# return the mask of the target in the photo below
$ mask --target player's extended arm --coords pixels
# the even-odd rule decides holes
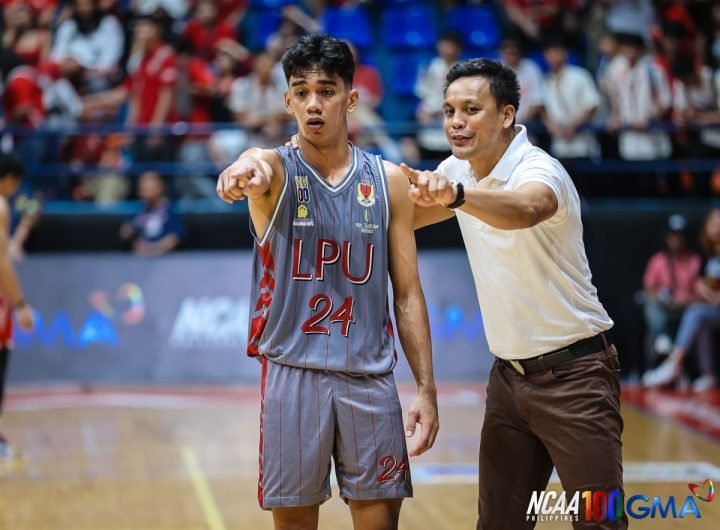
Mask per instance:
[[[385,163],[390,193],[391,212],[389,231],[389,266],[394,296],[394,311],[398,329],[399,338],[418,387],[418,395],[408,411],[406,436],[413,436],[417,422],[422,425],[420,440],[410,452],[410,456],[415,456],[423,453],[433,445],[439,426],[437,406],[436,388],[433,373],[430,329],[425,298],[420,284],[413,224],[414,207],[407,194],[408,184],[398,167],[389,163]]]
[[[558,211],[558,201],[556,195],[546,183],[532,181],[523,184],[513,191],[491,190],[472,188],[465,188],[465,204],[458,208],[495,228],[507,230],[528,228],[536,225],[550,218]],[[434,208],[438,205],[452,203],[456,198],[456,189],[446,176],[428,171],[418,171],[403,165],[402,170],[414,185],[409,196],[417,205]]]
[[[27,331],[31,330],[34,325],[34,318],[32,310],[25,300],[21,286],[11,259],[9,245],[9,208],[6,200],[4,198],[0,200],[0,283],[7,298],[16,312],[17,320],[21,327]]]
[[[238,200],[249,199],[249,211],[257,236],[262,237],[265,232],[270,221],[283,185],[284,170],[281,157],[276,151],[256,148],[251,148],[242,153],[239,158],[219,175],[216,190],[219,197],[224,201],[230,204]]]

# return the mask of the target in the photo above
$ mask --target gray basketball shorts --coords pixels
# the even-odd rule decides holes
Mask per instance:
[[[261,508],[294,507],[321,504],[331,497],[330,481],[331,459],[333,460],[341,497],[346,500],[363,500],[412,497],[412,488],[401,406],[392,374],[353,376],[346,373],[291,367],[263,359],[260,431],[260,465],[258,497]]]

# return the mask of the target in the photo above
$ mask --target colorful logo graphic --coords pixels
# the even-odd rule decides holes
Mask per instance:
[[[693,495],[703,501],[707,502],[711,502],[714,498],[715,494],[714,489],[714,485],[712,481],[706,478],[702,486],[692,483],[688,484],[688,486]]]
[[[73,323],[79,315],[74,311],[60,311],[52,315],[52,318],[44,319],[41,314],[36,314],[36,325],[34,330],[28,334],[18,327],[15,331],[15,341],[20,348],[27,348],[37,341],[46,348],[54,348],[59,344],[69,348],[83,348],[100,344],[116,348],[120,346],[121,335],[117,323],[118,319],[128,326],[133,326],[141,323],[145,315],[144,295],[139,285],[132,283],[124,283],[114,294],[103,290],[93,290],[88,295],[88,300],[92,309],[82,322],[79,328]]]
[[[363,206],[368,207],[375,205],[375,194],[374,187],[372,183],[368,181],[363,181],[358,184],[358,190],[357,199],[359,204]]]
[[[130,325],[135,325],[139,323],[143,320],[145,313],[144,297],[141,289],[137,284],[127,283],[121,286],[117,291],[114,298],[120,306],[120,309],[124,309],[121,316],[124,323]],[[115,314],[115,308],[111,302],[111,296],[108,292],[100,290],[94,290],[89,295],[89,302],[95,309],[109,319],[112,319]]]
[[[626,500],[622,492],[617,490],[609,491],[577,491],[569,498],[564,491],[534,491],[526,512],[526,521],[540,522],[577,521],[581,519],[589,522],[616,521],[622,518],[624,514],[633,519],[658,518],[682,519],[691,516],[702,518],[699,508],[693,497],[689,496],[683,499],[672,496],[665,498],[658,496],[649,497],[641,494],[631,496]],[[703,500],[714,495],[712,483],[707,480],[702,488],[693,484],[689,485],[692,493]]]

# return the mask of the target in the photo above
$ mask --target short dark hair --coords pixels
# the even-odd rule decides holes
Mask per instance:
[[[443,31],[438,40],[438,42],[443,41],[447,41],[455,44],[458,48],[463,49],[465,44],[465,40],[464,36],[460,31],[452,29],[448,29]]]
[[[3,179],[12,174],[16,178],[22,178],[24,174],[24,164],[16,157],[9,154],[0,152],[0,179]]]
[[[452,67],[446,77],[444,92],[456,80],[463,77],[481,77],[488,80],[490,91],[496,101],[498,109],[507,104],[514,106],[516,113],[520,103],[520,87],[516,75],[513,70],[496,61],[482,58],[474,58],[461,61]]]
[[[331,35],[322,33],[311,33],[302,37],[293,45],[287,49],[281,60],[284,73],[288,83],[291,76],[301,77],[313,69],[319,69],[329,76],[337,75],[346,83],[348,87],[352,86],[355,69],[354,58],[348,45],[344,42]]]

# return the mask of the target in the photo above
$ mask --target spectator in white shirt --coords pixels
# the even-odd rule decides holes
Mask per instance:
[[[216,164],[229,163],[236,159],[248,145],[267,147],[278,145],[285,141],[286,135],[283,126],[290,118],[285,109],[285,92],[288,85],[280,83],[274,74],[275,60],[269,52],[261,52],[254,57],[253,71],[250,75],[236,79],[232,85],[228,101],[228,106],[235,116],[235,121],[242,126],[242,130],[229,130],[219,131],[214,134],[211,141]]]
[[[593,133],[588,127],[600,102],[599,93],[590,73],[582,67],[567,64],[567,51],[561,37],[553,37],[545,42],[543,50],[549,69],[543,83],[544,122],[552,137],[551,153],[559,159],[580,158],[589,158],[597,155],[598,147]]]
[[[59,26],[50,58],[52,62],[58,64],[62,76],[72,80],[82,91],[92,93],[99,92],[111,88],[112,83],[119,70],[119,63],[124,50],[124,31],[118,20],[113,15],[103,15],[98,0],[74,0],[71,4],[72,16]]]
[[[441,124],[443,113],[443,92],[446,75],[459,59],[464,46],[464,40],[460,33],[453,31],[447,31],[440,38],[437,44],[438,55],[429,63],[428,67],[420,72],[415,87],[415,94],[421,100],[417,109],[417,120],[422,125],[418,133],[418,143],[425,157],[446,156],[451,151]]]
[[[515,121],[520,124],[526,124],[531,123],[540,117],[540,113],[543,102],[542,92],[543,74],[539,67],[533,60],[523,56],[522,38],[514,35],[505,36],[500,45],[500,54],[502,62],[514,71],[519,82],[522,105],[518,110]]]
[[[582,67],[568,64],[566,48],[562,36],[550,36],[544,43],[543,50],[549,69],[543,83],[543,121],[551,137],[551,153],[572,169],[570,172],[581,195],[588,195],[594,193],[593,187],[594,175],[587,175],[572,167],[571,159],[599,158],[599,145],[591,126],[592,118],[600,103],[600,96],[591,74]]]
[[[666,77],[648,55],[645,55],[645,44],[642,36],[630,34],[618,34],[617,38],[620,45],[620,53],[627,62],[625,67],[615,69],[610,85],[614,88],[613,98],[613,112],[608,124],[610,130],[619,131],[619,153],[622,158],[628,160],[652,160],[668,158],[671,154],[672,148],[669,134],[665,131],[653,126],[653,122],[664,119],[671,106],[671,93]]]

